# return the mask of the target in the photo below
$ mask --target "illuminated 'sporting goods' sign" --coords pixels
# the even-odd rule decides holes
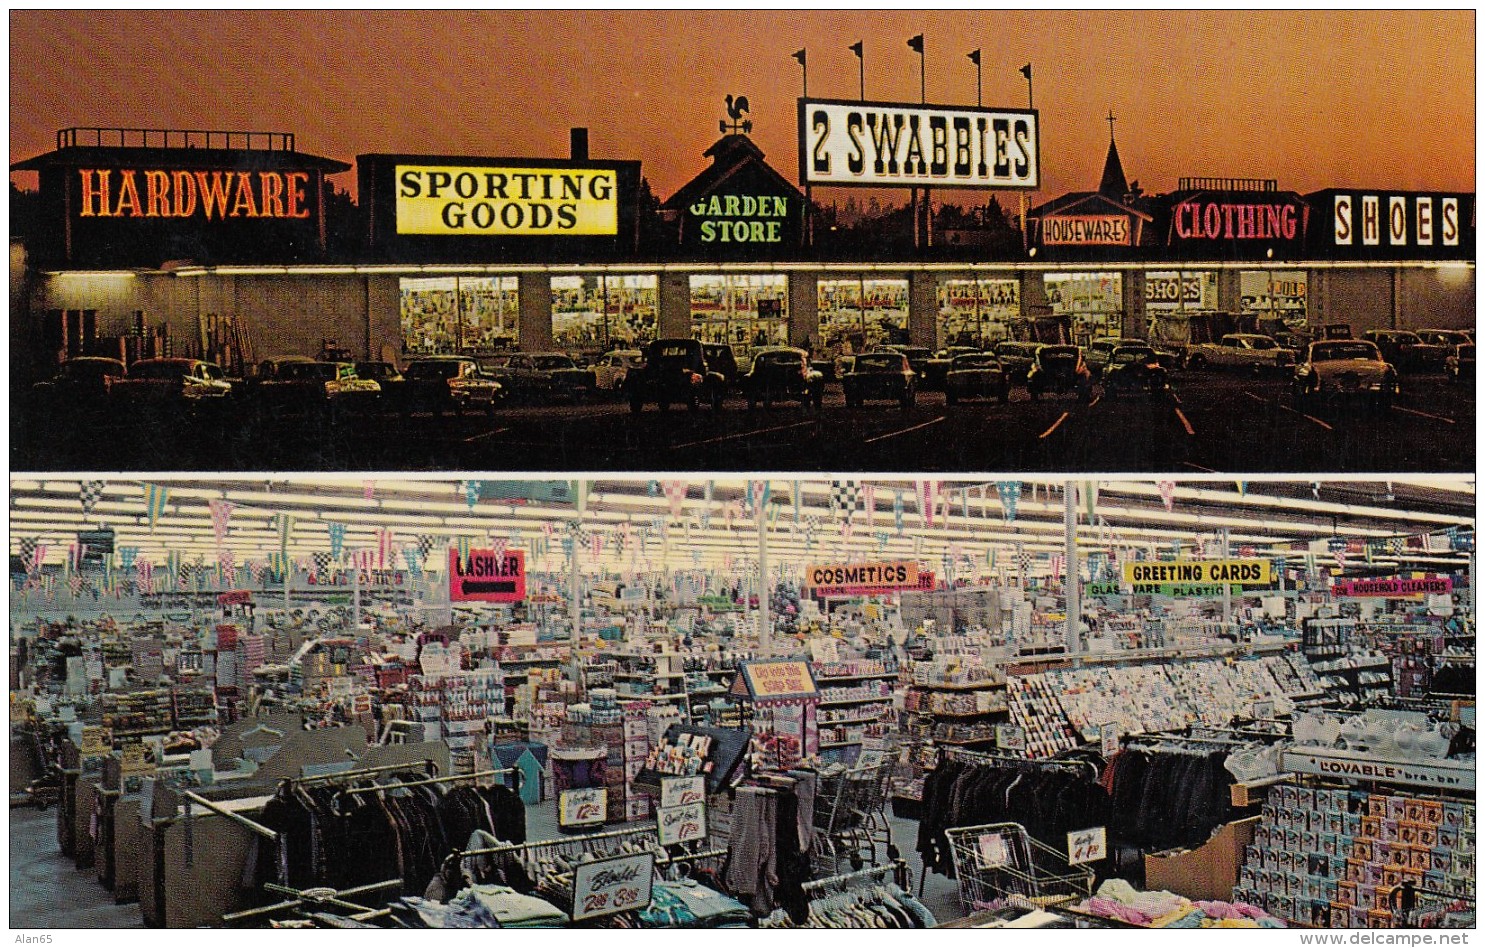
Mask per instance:
[[[462,562],[457,550],[450,548],[449,553],[449,593],[451,601],[477,601],[511,603],[524,601],[526,592],[525,553],[521,550],[505,550],[502,556],[497,556],[494,550],[470,550],[467,562]]]
[[[235,218],[254,219],[308,219],[311,215],[312,196],[308,173],[291,171],[248,171],[79,168],[79,216],[85,218],[168,218],[219,221]]]
[[[1392,196],[1339,194],[1334,197],[1334,243],[1338,246],[1378,246],[1384,243],[1389,246],[1459,246],[1461,221],[1459,198],[1438,196]]]
[[[1156,562],[1127,562],[1123,564],[1123,579],[1128,584],[1186,584],[1190,585],[1211,584],[1267,585],[1273,582],[1271,561],[1262,559],[1227,559]]]
[[[617,173],[612,170],[584,169],[413,165],[396,165],[396,228],[398,234],[505,236],[548,235],[615,235],[618,231]]]
[[[815,185],[853,185],[883,187],[924,186],[959,188],[1003,188],[1034,189],[1040,186],[1038,112],[1030,111],[829,100],[798,100],[802,180]]]
[[[699,221],[699,238],[702,243],[779,243],[783,241],[783,226],[789,215],[789,201],[781,196],[760,195],[714,195],[691,204],[688,212]]]
[[[1096,245],[1127,246],[1131,244],[1131,232],[1129,218],[1118,215],[1087,215],[1083,216],[1047,216],[1042,219],[1041,230],[1041,242],[1046,245],[1063,245],[1092,246]]]

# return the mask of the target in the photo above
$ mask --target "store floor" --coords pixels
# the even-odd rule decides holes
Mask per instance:
[[[116,905],[91,871],[77,871],[71,860],[60,855],[57,845],[55,809],[41,811],[29,806],[10,808],[9,831],[10,929],[77,928],[142,928],[143,922],[138,904]],[[921,899],[941,923],[961,916],[956,883],[937,875],[928,876]],[[917,836],[917,822],[895,818],[890,818],[892,836],[911,869],[915,893],[921,876],[921,865],[914,847]],[[547,801],[527,809],[528,840],[560,839],[565,835],[558,830],[554,802]]]

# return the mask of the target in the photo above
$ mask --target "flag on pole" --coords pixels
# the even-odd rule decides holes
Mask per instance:
[[[218,545],[224,544],[231,515],[235,508],[234,504],[224,500],[212,500],[208,503],[215,538]]]
[[[387,528],[379,528],[377,532],[378,544],[378,557],[377,564],[379,569],[385,569],[389,565],[395,569],[395,551],[393,545],[394,532]]]
[[[107,483],[100,480],[87,480],[80,483],[80,499],[84,516],[90,515],[104,492]]]
[[[801,49],[790,55],[802,66],[807,66],[807,54],[806,49]]]
[[[1015,522],[1022,485],[1017,481],[1006,481],[996,483],[997,492],[1003,511],[1004,519],[1008,522]]]
[[[154,484],[145,484],[146,513],[149,526],[152,530],[159,517],[164,514],[169,495],[169,489],[163,486]]]

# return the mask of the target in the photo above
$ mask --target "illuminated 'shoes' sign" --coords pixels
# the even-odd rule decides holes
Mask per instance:
[[[798,100],[802,179],[810,184],[891,187],[914,186],[1035,189],[1040,186],[1038,113],[1031,111],[802,99]]]
[[[514,235],[615,235],[618,231],[617,175],[611,170],[545,168],[396,165],[396,228],[398,234],[503,236]]]

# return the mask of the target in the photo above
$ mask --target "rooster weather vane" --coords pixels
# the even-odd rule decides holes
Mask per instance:
[[[726,98],[727,113],[732,122],[724,120],[719,122],[720,130],[723,134],[732,133],[750,134],[752,129],[752,120],[741,120],[742,115],[749,112],[749,104],[746,96],[735,96],[728,94]]]

